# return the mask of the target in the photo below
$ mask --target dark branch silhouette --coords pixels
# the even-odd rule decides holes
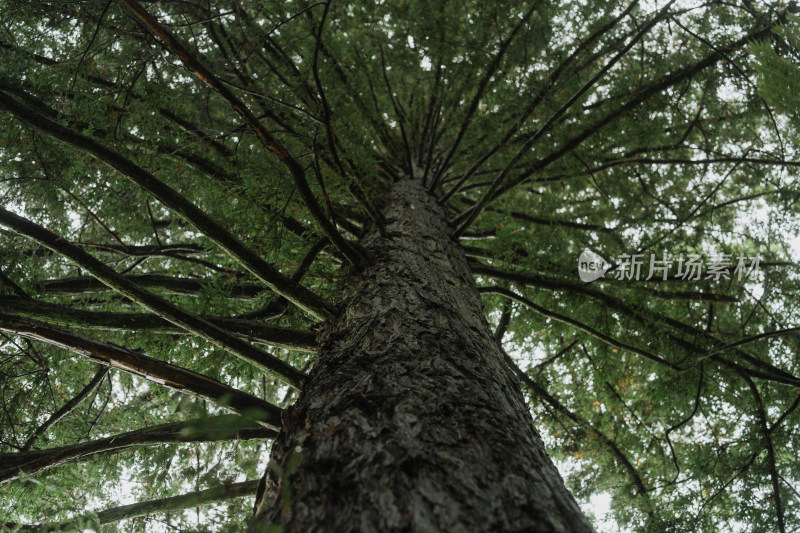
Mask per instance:
[[[275,137],[266,129],[241,100],[194,56],[161,24],[135,0],[123,0],[126,5],[159,40],[173,53],[177,56],[187,69],[211,89],[222,97],[230,104],[234,111],[242,117],[263,145],[281,161],[289,171],[306,206],[325,234],[331,241],[347,258],[353,265],[361,265],[365,260],[351,243],[345,240],[322,211],[307,181],[303,168]],[[273,114],[270,118],[277,119]]]
[[[121,275],[83,250],[36,224],[15,214],[0,208],[0,224],[49,248],[55,252],[72,260],[111,288],[141,305],[166,320],[209,341],[243,359],[277,375],[293,386],[298,387],[303,378],[303,373],[297,370],[280,359],[225,331],[216,325],[192,313],[186,311],[159,296],[147,291],[129,279]]]
[[[212,219],[205,213],[179,193],[134,163],[86,136],[71,130],[21,104],[0,91],[0,109],[8,112],[27,125],[68,144],[97,158],[125,175],[172,210],[186,218],[199,231],[215,242],[244,267],[275,291],[294,303],[321,318],[333,311],[331,306],[309,290],[292,282]]]
[[[72,398],[54,413],[32,433],[21,449],[22,453],[30,450],[40,436],[46,433],[53,425],[73,411],[88,397],[94,392],[109,372],[109,368],[105,367],[101,367],[95,374],[90,382]]]
[[[263,400],[233,388],[213,379],[186,369],[160,361],[122,347],[88,338],[62,329],[53,327],[46,323],[0,312],[0,331],[16,334],[34,340],[61,347],[103,365],[123,371],[152,382],[183,393],[191,394],[218,404],[232,411],[250,416],[256,411],[255,420],[269,429],[278,429],[281,425],[281,409]]]
[[[219,415],[200,419],[163,424],[122,433],[90,441],[64,446],[24,452],[0,454],[0,484],[17,479],[21,473],[31,475],[59,465],[86,460],[98,454],[108,455],[151,445],[174,443],[193,443],[263,439],[271,439],[277,436],[276,430],[253,424],[252,420],[235,415]]]
[[[148,331],[175,334],[186,334],[185,330],[156,315],[139,313],[89,311],[68,306],[30,299],[0,295],[0,307],[8,312],[46,321],[56,325],[97,330],[120,331]],[[215,324],[228,331],[250,341],[290,349],[305,351],[314,351],[316,346],[316,336],[314,332],[269,325],[254,321],[215,316],[201,315],[202,319]]]
[[[258,488],[259,480],[250,480],[193,492],[173,497],[146,501],[108,509],[95,513],[85,514],[76,519],[55,524],[24,525],[20,524],[5,524],[9,529],[23,531],[47,532],[52,531],[80,531],[93,524],[106,525],[125,520],[160,513],[180,510],[240,497],[253,495]]]

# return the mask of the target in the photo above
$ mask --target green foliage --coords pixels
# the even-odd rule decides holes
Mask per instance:
[[[494,238],[462,241],[483,266],[527,276],[527,280],[479,273],[478,284],[509,286],[548,314],[514,303],[505,342],[521,369],[548,394],[525,391],[552,458],[569,467],[568,486],[583,503],[598,494],[611,494],[613,522],[634,531],[779,531],[799,528],[798,402],[799,333],[752,337],[798,325],[798,129],[800,125],[800,35],[797,18],[773,8],[717,3],[674,7],[639,39],[636,35],[658,11],[648,2],[613,23],[629,5],[616,2],[542,2],[505,51],[472,116],[468,109],[493,59],[529,7],[519,2],[418,0],[333,3],[318,43],[323,4],[300,2],[223,2],[147,3],[146,8],[242,100],[303,168],[314,195],[345,236],[356,241],[371,224],[366,204],[378,211],[396,174],[440,175],[438,194],[448,191],[484,155],[497,148],[448,203],[454,217],[475,205],[505,168],[508,175],[468,231]],[[220,94],[209,90],[118,2],[20,2],[0,2],[0,91],[77,132],[97,140],[171,186],[288,277],[323,233],[282,162],[269,153]],[[243,287],[261,282],[199,231],[109,165],[22,123],[8,113],[0,113],[0,197],[3,205],[87,250],[121,274],[152,274],[203,281],[200,290],[151,289],[187,311],[214,317],[235,317],[308,331],[319,328],[316,320],[292,305],[274,318],[257,314],[275,298],[267,288],[249,295]],[[0,524],[54,522],[135,501],[161,498],[262,476],[269,453],[265,440],[232,440],[143,446],[71,462],[0,486]],[[36,428],[84,388],[97,368],[93,363],[62,348],[5,333],[0,338],[0,454],[19,453]],[[196,436],[222,408],[113,369],[96,390],[33,443],[32,451],[64,446],[170,422],[196,420],[181,435]],[[279,381],[195,335],[150,330],[84,329],[69,329],[198,372],[281,407],[292,399]],[[45,281],[87,276],[83,267],[0,227],[0,298],[23,293],[76,310],[115,313],[144,311],[111,291],[54,291]],[[605,278],[585,286],[574,273],[577,257],[587,247],[612,262],[622,254],[668,255],[762,255],[761,270],[744,279],[640,281]],[[251,512],[251,499],[237,499],[190,511],[179,511],[98,527],[100,531],[239,531]],[[301,283],[330,302],[338,301],[337,283],[347,271],[341,254],[330,245],[316,258]],[[314,360],[305,352],[268,348],[298,369]],[[497,319],[508,302],[501,295],[483,293],[487,316]],[[528,151],[517,153],[575,94],[576,99]],[[637,43],[582,93],[582,89],[633,38]],[[330,139],[317,78],[330,109]],[[752,342],[713,353],[717,349],[748,337]],[[447,168],[439,167],[462,134]],[[729,46],[759,30],[758,40]],[[248,421],[227,424],[234,436]],[[416,170],[407,168],[407,145]]]
[[[759,89],[768,103],[778,112],[789,118],[792,127],[795,131],[800,125],[800,115],[798,111],[800,107],[800,99],[796,91],[791,90],[800,80],[800,59],[796,53],[800,47],[800,35],[797,28],[798,17],[789,14],[787,18],[787,25],[775,27],[775,34],[781,39],[766,40],[755,42],[751,45],[751,52],[758,62],[756,69],[759,74]]]

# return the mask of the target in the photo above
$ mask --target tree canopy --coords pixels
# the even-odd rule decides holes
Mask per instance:
[[[506,348],[551,457],[568,469],[567,484],[580,502],[610,494],[614,522],[631,531],[793,531],[800,527],[800,341],[798,217],[800,34],[792,6],[747,2],[545,2],[410,0],[354,2],[138,2],[131,0],[54,2],[0,1],[0,495],[0,528],[52,530],[86,527],[140,531],[239,531],[252,512],[252,496],[268,460],[269,444],[313,359],[319,325],[337,312],[337,281],[370,261],[358,240],[370,226],[383,230],[382,204],[397,176],[418,177],[451,213],[453,233],[468,256],[498,341]],[[582,282],[576,267],[583,252],[586,260],[606,260],[604,277]]]

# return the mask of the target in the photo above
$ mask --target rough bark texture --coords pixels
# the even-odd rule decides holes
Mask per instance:
[[[442,210],[416,180],[397,182],[386,211],[387,237],[372,233],[361,242],[375,255],[373,265],[344,281],[342,311],[322,335],[318,360],[295,405],[284,413],[284,427],[275,444],[266,477],[267,495],[257,498],[254,532],[269,524],[282,525],[284,532],[349,531],[372,532],[400,531],[489,532],[583,532],[592,530],[544,450],[516,382],[482,312],[480,298],[462,250],[448,237],[451,232]]]

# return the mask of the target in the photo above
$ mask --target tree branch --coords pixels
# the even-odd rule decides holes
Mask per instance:
[[[64,417],[76,409],[81,402],[94,392],[109,372],[109,367],[101,367],[96,373],[92,380],[75,396],[67,402],[47,419],[44,423],[37,428],[21,448],[21,451],[25,452],[31,449],[37,438],[45,433],[55,424]]]
[[[9,288],[11,292],[15,293],[18,297],[23,298],[29,299],[30,297],[20,286],[11,279],[0,269],[0,284],[4,285]]]
[[[11,296],[0,295],[0,308],[7,312],[45,321],[56,325],[110,331],[148,331],[171,334],[186,334],[185,330],[156,315],[139,313],[99,312],[78,309],[63,305]],[[316,336],[313,332],[269,325],[259,322],[225,317],[201,315],[200,318],[213,323],[224,329],[251,341],[283,348],[311,352],[316,350]]]
[[[669,368],[673,370],[682,370],[677,365],[645,350],[634,346],[623,343],[589,326],[569,317],[549,310],[536,304],[528,299],[508,289],[497,286],[492,286],[488,287],[479,287],[479,291],[483,293],[488,292],[499,294],[522,304],[534,311],[546,317],[551,318],[575,328],[586,333],[611,346],[637,354]]]
[[[213,402],[236,413],[252,416],[248,411],[259,410],[256,421],[268,429],[279,429],[281,425],[281,409],[256,397],[233,388],[211,378],[197,373],[112,344],[94,340],[62,329],[53,327],[44,322],[0,312],[0,330],[61,347],[103,365],[109,366],[183,393],[188,393]]]
[[[582,419],[562,404],[529,376],[505,353],[507,363],[519,380],[523,383],[535,394],[556,410],[566,416],[577,425],[597,435],[600,439],[612,452],[631,478],[638,493],[647,498],[648,505],[650,504],[648,491],[641,477],[631,462],[615,442],[587,421]]]
[[[157,288],[168,294],[177,294],[193,296],[197,296],[200,292],[213,286],[213,281],[206,280],[199,278],[184,278],[158,274],[144,273],[146,274],[127,274],[123,277],[144,288]],[[43,294],[62,295],[89,294],[111,290],[109,286],[92,277],[70,277],[66,278],[43,280],[36,282],[35,286],[38,292]],[[261,284],[247,283],[240,283],[228,287],[224,293],[226,297],[243,299],[255,297],[264,292],[265,288]]]
[[[159,106],[157,116],[164,117],[178,125],[180,129],[197,139],[205,145],[210,147],[222,156],[228,158],[233,157],[234,153],[227,147],[203,131],[199,127],[180,117],[168,108]],[[125,96],[140,101],[144,100],[143,95],[132,92],[114,82],[100,77],[93,69],[92,74],[86,75],[85,79],[95,86],[114,91],[125,91]],[[8,43],[0,42],[0,48],[25,56],[42,65],[50,67],[59,66],[59,62],[49,57],[31,53]],[[72,93],[67,93],[70,97]]]
[[[312,71],[322,107],[323,113],[322,119],[324,125],[327,143],[337,169],[343,178],[346,174],[345,170],[340,160],[334,138],[334,134],[332,120],[332,114],[319,73],[318,61],[320,48],[322,43],[322,36],[324,25],[328,15],[330,7],[330,1],[326,2],[316,35],[316,43],[313,56],[312,65]]]
[[[564,291],[589,297],[650,327],[654,324],[663,323],[689,335],[693,338],[700,338],[715,343],[719,342],[712,334],[662,314],[649,316],[618,298],[586,285],[543,276],[502,271],[485,265],[472,263],[470,267],[473,273],[486,275],[490,277],[548,290]],[[744,367],[726,359],[719,353],[712,354],[711,358],[723,365],[746,371],[753,376],[796,387],[800,386],[800,379],[792,374],[756,358],[741,350],[737,350],[737,354],[750,363],[765,370],[762,372]],[[686,340],[672,333],[667,333],[668,338],[687,351],[689,355],[698,357],[690,366],[682,367],[674,365],[676,370],[685,371],[701,364],[708,350],[692,342]]]
[[[461,224],[458,229],[466,228],[465,223],[473,221],[481,209],[488,203],[511,189],[524,182],[533,174],[542,170],[558,159],[571,152],[587,139],[652,96],[682,81],[688,79],[724,58],[722,52],[713,52],[696,63],[672,72],[664,76],[659,80],[641,87],[636,92],[629,100],[593,123],[581,132],[562,144],[560,148],[536,162],[531,164],[529,169],[516,177],[503,184],[496,180],[478,204],[460,216],[458,220]],[[722,51],[726,52],[740,48],[752,40],[768,35],[772,26],[768,25],[750,33],[724,47]]]
[[[407,171],[409,175],[413,175],[413,160],[411,151],[411,147],[406,134],[404,115],[394,95],[394,92],[390,83],[387,72],[383,47],[379,46],[382,74],[388,95],[393,107],[397,120],[398,125],[401,132],[406,159]]]
[[[780,492],[780,477],[777,470],[775,452],[768,422],[767,423],[766,412],[761,397],[755,384],[750,377],[743,373],[741,373],[742,378],[746,381],[753,395],[759,424],[762,435],[767,452],[767,465],[772,483],[774,505],[779,529],[780,533],[786,533],[784,513]]]
[[[517,211],[512,211],[508,213],[511,217],[523,221],[541,225],[566,227],[576,229],[592,231],[597,231],[607,233],[613,231],[601,225],[582,223],[572,221],[538,217]],[[469,198],[464,197],[458,199],[467,205],[474,206],[477,202]],[[500,213],[501,211],[490,208],[485,209],[489,211]],[[503,210],[502,214],[507,214]]]
[[[62,532],[83,530],[88,525],[96,524],[103,525],[111,524],[119,521],[153,514],[187,509],[202,505],[255,494],[261,480],[256,479],[248,481],[220,486],[204,490],[189,493],[174,497],[146,501],[104,510],[96,514],[92,513],[84,515],[79,518],[55,524],[27,525],[8,524],[8,527],[15,526],[21,531],[47,532],[56,531]]]
[[[439,202],[444,205],[456,194],[460,191],[470,178],[488,161],[507,144],[518,130],[553,88],[555,83],[564,71],[586,50],[630,13],[633,8],[638,4],[638,0],[633,0],[623,12],[588,37],[562,62],[555,69],[551,69],[549,76],[535,96],[514,124],[507,132],[504,137],[474,163],[455,185],[440,198]]]
[[[59,254],[72,260],[105,284],[166,320],[183,328],[236,355],[241,358],[277,375],[294,387],[298,387],[305,375],[277,357],[255,347],[194,314],[182,309],[161,297],[150,292],[118,273],[83,250],[44,228],[15,214],[0,208],[0,224],[8,227],[14,232],[32,239]]]
[[[226,230],[204,212],[179,193],[134,163],[90,138],[67,128],[45,116],[23,105],[4,93],[0,91],[0,109],[8,112],[25,124],[93,156],[117,170],[172,210],[185,218],[199,231],[217,244],[245,268],[259,278],[270,288],[318,318],[329,316],[335,312],[334,307],[309,290],[292,282]]]
[[[194,56],[159,22],[134,0],[122,0],[125,4],[148,29],[173,53],[178,57],[185,67],[212,90],[222,96],[243,119],[263,145],[279,159],[289,171],[300,194],[308,210],[334,245],[342,252],[352,265],[363,265],[364,259],[349,241],[345,240],[326,216],[317,201],[308,183],[302,166],[289,153],[283,146],[261,123],[238,97]],[[267,118],[278,120],[270,113]]]
[[[221,415],[189,421],[163,424],[77,444],[19,453],[0,454],[0,484],[16,479],[23,473],[29,475],[66,463],[85,460],[97,454],[119,453],[136,447],[157,444],[189,442],[214,442],[232,440],[271,439],[277,436],[276,430],[252,424],[252,420],[236,415]]]
[[[511,32],[500,45],[497,52],[492,59],[479,83],[476,91],[458,130],[456,138],[437,171],[434,175],[428,188],[431,193],[435,190],[442,176],[447,169],[451,159],[457,150],[474,116],[483,95],[491,79],[498,69],[502,60],[515,37],[530,18],[538,6],[538,2],[534,2],[521,19],[514,27]]]
[[[671,0],[653,17],[648,22],[627,44],[576,92],[541,126],[528,138],[523,146],[511,159],[501,173],[497,176],[479,202],[459,217],[459,224],[452,236],[457,237],[467,229],[491,199],[506,177],[528,151],[578,100],[583,95],[590,89],[618,62],[624,57],[627,53],[654,25],[665,17],[670,7],[677,0]]]
[[[506,300],[502,310],[500,319],[493,335],[495,342],[502,346],[502,340],[507,330],[510,323],[512,310],[511,303],[510,301]]]

